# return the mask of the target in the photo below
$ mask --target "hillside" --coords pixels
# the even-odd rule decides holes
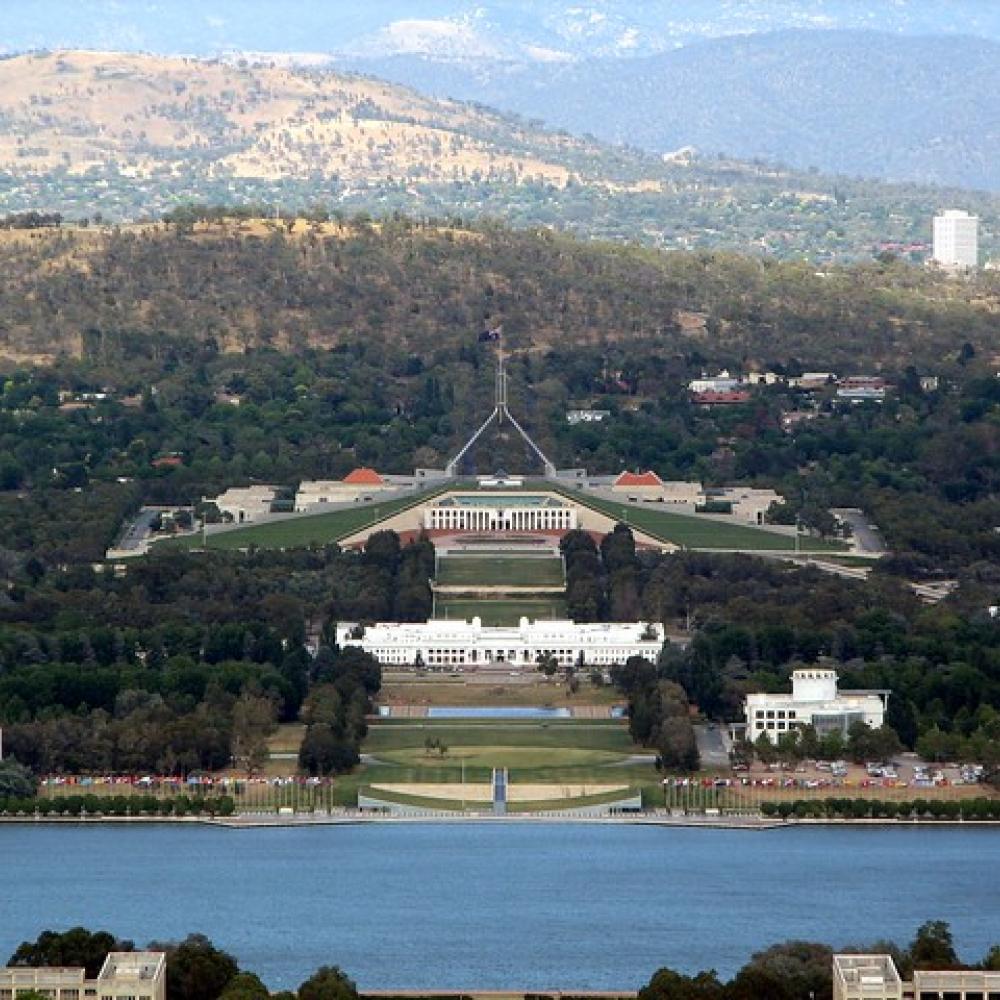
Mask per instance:
[[[0,61],[0,170],[21,174],[61,172],[75,178],[112,165],[126,176],[147,181],[194,169],[214,178],[274,180],[285,177],[335,179],[348,183],[396,180],[421,183],[468,180],[473,176],[564,185],[572,175],[566,161],[588,152],[585,144],[535,130],[528,131],[490,112],[423,97],[395,86],[329,73],[319,75],[276,67],[241,68],[217,62],[123,54],[68,52],[22,56]]]
[[[867,0],[642,0],[421,0],[379,0],[375,3],[339,3],[334,18],[326,5],[310,0],[172,0],[168,3],[123,3],[119,0],[48,0],[6,5],[0,52],[47,48],[110,48],[163,53],[179,52],[209,57],[228,52],[283,52],[314,63],[333,53],[383,55],[422,51],[438,59],[445,55],[480,60],[485,56],[518,57],[529,62],[607,56],[633,57],[658,53],[708,38],[792,28],[861,28],[903,34],[965,34],[1000,39],[1000,11],[986,0]]]
[[[822,260],[866,258],[887,244],[920,253],[933,211],[960,204],[983,217],[982,244],[987,255],[999,251],[1000,199],[914,186],[893,187],[718,158],[681,157],[666,163],[661,157],[580,139],[474,105],[429,97],[370,78],[280,66],[107,53],[60,52],[0,59],[0,214],[36,210],[117,221],[155,218],[184,203],[253,204],[265,211],[301,211],[320,204],[333,212],[500,219],[517,226],[546,226],[598,238],[635,241],[666,248],[724,248]]]
[[[1000,166],[994,153],[1000,143],[996,96],[1000,89],[1000,42],[964,36],[901,36],[868,31],[799,30],[719,38],[643,58],[617,58],[542,64],[496,61],[484,64],[401,56],[353,62],[357,67],[442,95],[475,100],[545,120],[549,125],[663,153],[686,147],[748,159],[757,157],[799,168],[904,181],[1000,190]]]
[[[422,355],[443,350],[452,358],[484,328],[502,322],[507,346],[531,354],[540,349],[614,348],[628,354],[629,345],[643,343],[668,356],[700,354],[720,364],[770,363],[794,358],[809,368],[899,368],[901,361],[931,368],[956,355],[963,342],[989,357],[1000,349],[995,333],[1000,295],[997,272],[985,272],[973,282],[955,282],[916,267],[869,265],[818,272],[809,264],[785,264],[717,254],[675,254],[581,242],[547,233],[527,233],[492,225],[465,229],[397,220],[381,224],[231,218],[197,223],[182,217],[178,223],[0,232],[0,358],[49,362],[61,354],[118,364],[171,349],[237,352],[266,347],[292,353],[353,343],[369,344],[371,351]]]

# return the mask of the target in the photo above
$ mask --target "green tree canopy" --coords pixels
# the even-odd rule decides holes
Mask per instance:
[[[23,942],[8,960],[8,966],[27,967],[57,967],[84,968],[88,978],[95,978],[110,951],[134,951],[134,942],[119,939],[107,931],[92,932],[79,926],[64,932],[46,930],[33,942]]]

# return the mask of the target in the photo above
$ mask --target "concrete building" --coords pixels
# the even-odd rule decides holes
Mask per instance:
[[[903,984],[891,956],[883,954],[874,955],[835,955],[833,962],[833,1000],[903,1000]]]
[[[381,623],[364,627],[348,623],[337,627],[337,645],[359,647],[386,665],[413,665],[419,662],[426,667],[468,671],[501,667],[535,671],[539,655],[552,656],[562,666],[578,665],[582,658],[584,666],[609,666],[623,663],[635,655],[654,663],[662,650],[665,634],[662,625],[639,623],[576,623],[565,620],[530,620],[522,617],[518,626],[484,626],[478,617],[468,621],[431,620],[425,623]]]
[[[662,499],[665,484],[655,472],[651,471],[636,473],[624,471],[614,481],[611,488],[615,493],[624,493],[637,499],[658,500]]]
[[[577,509],[553,494],[526,494],[492,493],[479,491],[475,493],[455,492],[428,504],[424,510],[424,529],[431,530],[493,532],[568,531],[578,527]]]
[[[767,511],[775,504],[783,503],[783,497],[774,490],[737,486],[730,486],[705,491],[705,501],[717,500],[731,504],[731,511],[734,518],[749,524],[758,525],[764,524]]]
[[[277,487],[268,485],[244,487],[232,487],[208,502],[214,503],[223,515],[229,515],[235,523],[251,522],[271,512],[271,507],[276,495]]]
[[[696,394],[710,392],[728,392],[738,389],[741,384],[740,380],[731,376],[728,371],[723,370],[716,376],[707,376],[703,374],[700,378],[689,381],[688,387],[689,393]]]
[[[979,252],[978,245],[978,218],[960,210],[948,210],[933,218],[933,245],[932,258],[934,262],[945,269],[956,270],[966,270],[975,269],[978,265]]]
[[[19,968],[9,967],[0,969],[0,1000],[15,1000],[25,993],[36,992],[52,1000],[166,1000],[166,962],[164,952],[110,952],[96,978],[89,981],[83,968]]]
[[[846,734],[852,724],[860,721],[876,729],[883,725],[889,691],[838,691],[838,676],[835,670],[815,667],[796,670],[792,672],[792,690],[790,694],[755,693],[747,695],[744,705],[747,740],[754,741],[764,734],[775,744],[784,733],[811,724],[820,735],[835,732]]]
[[[856,954],[852,955],[835,955],[833,961],[833,1000],[926,1000],[1000,1000],[1000,972],[974,970],[914,971],[912,982],[903,981],[891,956],[884,954]]]
[[[381,492],[400,488],[400,484],[394,483],[374,470],[366,468],[360,468],[354,470],[342,480],[303,481],[300,485],[295,498],[295,512],[304,512],[317,505],[351,503],[361,501]]]

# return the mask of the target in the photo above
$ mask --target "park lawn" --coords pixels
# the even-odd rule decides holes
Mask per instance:
[[[565,583],[562,560],[557,558],[524,557],[520,558],[505,555],[477,556],[442,556],[437,560],[436,583],[441,586],[514,586],[563,587]]]
[[[513,814],[532,813],[579,808],[595,805],[599,805],[617,802],[637,794],[637,789],[629,788],[611,792],[596,793],[592,795],[572,797],[554,800],[545,800],[508,803],[507,812]]]
[[[565,494],[580,503],[607,514],[628,525],[633,526],[659,539],[685,548],[757,551],[780,551],[791,552],[795,550],[795,538],[743,525],[620,503],[575,491]],[[799,551],[826,552],[844,551],[846,547],[843,543],[818,539],[802,535],[799,540]]]
[[[469,620],[478,616],[486,626],[518,626],[521,617],[537,620],[565,619],[567,614],[565,601],[562,597],[516,599],[512,598],[475,600],[470,598],[454,598],[436,594],[434,602],[434,619]]]
[[[203,548],[234,550],[255,546],[259,548],[289,548],[332,543],[435,496],[440,490],[318,514],[305,514],[279,521],[248,526],[217,534],[208,534],[203,545],[201,534],[156,543],[169,547],[190,549]]]
[[[597,705],[608,706],[622,703],[623,697],[611,685],[593,686],[584,678],[576,695],[571,694],[565,685],[548,682],[541,679],[507,684],[485,683],[469,683],[463,677],[443,678],[438,675],[424,678],[407,675],[384,675],[379,700],[382,704],[467,707],[487,705],[495,707],[516,706],[568,707]]]
[[[275,731],[267,740],[268,752],[273,753],[298,753],[305,733],[305,725],[301,723],[284,723],[278,725]]]
[[[570,720],[548,721],[423,719],[419,720],[381,720],[371,725],[363,745],[363,751],[377,756],[381,753],[414,748],[424,749],[427,738],[438,739],[448,747],[494,747],[573,748],[611,751],[626,754],[637,752],[625,725],[619,721],[580,721]]]

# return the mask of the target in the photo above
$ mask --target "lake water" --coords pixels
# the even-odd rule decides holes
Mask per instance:
[[[321,964],[339,964],[365,988],[460,988],[588,989],[638,987],[662,964],[688,971],[714,967],[727,977],[758,949],[791,938],[858,944],[888,937],[905,943],[927,918],[950,921],[962,956],[973,961],[1000,939],[1000,828],[804,828],[757,832],[575,824],[510,824],[396,825],[231,830],[204,826],[0,825],[0,960],[47,928],[102,927],[141,943],[203,931],[274,988],[293,988]]]

